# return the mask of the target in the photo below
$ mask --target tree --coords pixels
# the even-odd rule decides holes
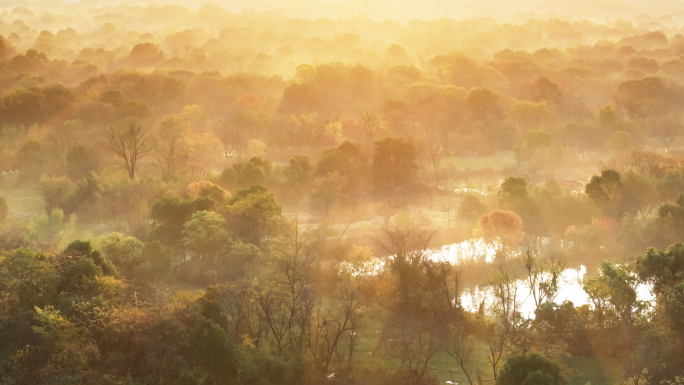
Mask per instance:
[[[149,236],[149,240],[157,240],[168,247],[182,245],[184,234],[184,226],[186,222],[190,220],[195,212],[205,210],[211,210],[214,205],[214,201],[209,198],[186,198],[182,199],[176,196],[168,195],[164,195],[155,201],[150,211],[150,216],[152,220],[152,227]]]
[[[181,119],[173,115],[162,120],[156,132],[154,144],[153,148],[155,157],[164,177],[168,177],[184,167],[188,161],[189,153],[187,146],[184,139],[184,134],[187,129],[185,122]]]
[[[482,120],[489,116],[497,113],[499,96],[494,92],[486,88],[473,87],[469,92],[467,99],[467,105],[473,115],[478,119]]]
[[[374,147],[373,167],[374,183],[378,189],[391,193],[396,192],[397,188],[406,188],[410,186],[414,179],[417,168],[415,163],[416,153],[415,146],[402,137],[398,138],[388,137],[382,140],[376,141]]]
[[[244,148],[246,145],[246,140],[247,134],[243,131],[242,122],[235,122],[235,117],[232,121],[228,119],[218,120],[214,127],[215,134],[220,138],[223,150],[223,154],[226,159],[231,159],[240,156],[243,152]]]
[[[463,225],[464,220],[473,221],[477,219],[486,212],[486,206],[478,196],[471,194],[465,194],[461,199],[461,203],[459,211],[461,218],[461,225]]]
[[[594,306],[595,317],[602,323],[620,327],[619,331],[628,332],[632,325],[635,313],[638,309],[638,304],[636,290],[638,283],[637,279],[630,266],[622,265],[607,261],[603,261],[599,268],[597,277],[586,279],[583,286],[584,290],[588,295]]]
[[[107,141],[111,151],[124,162],[125,168],[130,179],[134,179],[140,161],[151,154],[154,149],[153,143],[147,132],[139,121],[131,120],[127,120],[123,124],[110,126],[107,132]]]
[[[536,257],[532,252],[531,248],[527,248],[526,252],[523,256],[523,261],[528,272],[527,285],[533,298],[536,309],[545,302],[553,302],[559,291],[561,286],[561,273],[565,270],[565,266],[561,262],[555,261],[548,261],[538,262]]]
[[[382,118],[370,109],[366,109],[361,116],[360,121],[363,132],[367,138],[368,142],[372,142],[373,138],[377,134],[386,127],[387,123],[382,120]]]
[[[284,89],[280,109],[281,112],[286,113],[290,113],[296,115],[306,114],[316,111],[319,107],[321,103],[318,90],[314,85],[295,83]]]
[[[663,147],[668,152],[681,135],[683,130],[681,118],[674,116],[669,116],[659,121],[655,126],[655,130]]]
[[[681,240],[680,236],[684,230],[684,194],[682,194],[674,204],[670,203],[662,206],[658,209],[658,223],[661,228],[674,235],[675,240]]]
[[[666,297],[673,286],[679,283],[684,272],[684,243],[679,243],[674,245],[669,246],[665,251],[661,251],[655,248],[649,248],[645,255],[638,257],[636,265],[636,271],[641,281],[647,282],[653,285],[653,291]]]
[[[305,155],[299,155],[291,158],[288,163],[283,172],[285,175],[289,189],[296,194],[307,190],[310,186],[314,168],[314,166],[311,162],[309,157]]]
[[[614,200],[617,190],[622,186],[619,173],[611,169],[601,171],[601,176],[594,175],[586,186],[585,189],[585,193],[594,201],[598,203],[605,203]]]
[[[220,214],[210,211],[198,211],[192,215],[192,219],[184,224],[185,234],[183,241],[185,246],[192,251],[196,252],[202,262],[206,262],[209,259],[218,257],[225,246],[229,241],[228,233],[224,228],[225,220]]]
[[[473,380],[467,367],[473,354],[476,342],[475,337],[466,333],[464,328],[453,325],[450,325],[449,336],[447,344],[447,352],[451,357],[455,359],[466,377],[470,385],[473,385]]]
[[[318,320],[316,326],[316,336],[323,353],[321,359],[321,373],[324,377],[328,375],[332,366],[336,365],[340,370],[344,369],[349,370],[352,366],[354,356],[359,338],[358,333],[363,325],[368,309],[362,305],[362,297],[350,286],[343,283],[335,293],[336,307],[326,311]],[[340,367],[346,361],[346,368]]]
[[[527,354],[511,356],[504,365],[496,383],[498,385],[559,385],[563,383],[563,379],[561,376],[561,369],[556,363],[535,353],[529,353]]]
[[[524,235],[523,230],[523,220],[514,212],[497,209],[489,213],[484,215],[480,218],[478,223],[477,234],[481,236],[485,242],[496,245],[498,254],[505,259],[506,250],[517,245]]]
[[[511,209],[519,209],[526,205],[529,201],[528,181],[521,177],[507,177],[501,185],[497,194],[497,196],[503,207]]]
[[[550,302],[543,303],[536,308],[532,328],[535,332],[539,347],[538,351],[548,358],[555,357],[560,358],[566,351],[574,355],[583,355],[590,354],[592,345],[587,336],[586,323],[573,303],[569,301],[565,301],[560,305]]]
[[[236,237],[242,239],[244,242],[256,245],[260,245],[264,236],[271,234],[275,224],[274,221],[281,216],[281,208],[275,201],[272,194],[265,187],[258,185],[254,185],[247,189],[238,190],[228,202],[225,214],[229,228],[232,230]]]
[[[38,178],[45,170],[46,163],[45,154],[43,147],[37,140],[29,140],[22,146],[17,155],[16,168],[22,177],[27,179]]]
[[[7,218],[9,211],[9,206],[8,206],[6,198],[0,196],[0,223],[1,223]]]
[[[68,176],[73,180],[75,180],[86,177],[89,172],[94,172],[99,173],[101,170],[100,156],[95,149],[82,145],[77,145],[70,148],[66,157],[66,171]]]
[[[599,116],[602,127],[609,129],[615,126],[618,121],[618,115],[615,110],[613,110],[611,106],[608,106],[600,110]]]
[[[622,131],[616,131],[607,142],[606,145],[608,148],[617,153],[623,153],[627,152],[633,148],[633,144],[632,139],[629,133]]]
[[[516,160],[521,163],[526,162],[531,165],[537,161],[541,152],[549,148],[552,143],[552,138],[550,134],[541,130],[528,130],[519,142],[515,144],[514,149],[516,153]]]
[[[227,166],[220,175],[217,182],[218,185],[225,189],[230,190],[238,186],[238,182],[239,174],[237,170],[231,166]]]
[[[323,219],[326,220],[330,210],[339,199],[343,189],[347,183],[347,178],[340,176],[338,172],[334,172],[326,175],[325,177],[316,179],[314,183],[315,186],[312,192],[311,198],[313,205],[322,208],[323,212],[324,212]]]
[[[442,347],[443,343],[437,331],[434,327],[416,322],[405,321],[396,319],[391,321],[383,328],[382,333],[383,340],[387,355],[396,359],[401,363],[401,368],[405,371],[410,383],[418,383],[426,374],[430,362]]]
[[[100,351],[94,341],[86,336],[81,329],[67,319],[57,310],[50,306],[35,309],[33,332],[40,337],[40,343],[27,346],[14,354],[17,360],[15,364],[20,374],[17,380],[27,383],[56,383],[67,381],[71,378],[79,378],[86,382],[94,381],[97,375],[91,366],[100,358]]]
[[[140,65],[153,65],[160,62],[164,61],[164,56],[158,46],[152,43],[142,43],[133,47],[129,57],[135,64]]]
[[[253,157],[245,165],[240,165],[238,181],[239,184],[245,187],[251,186],[257,184],[264,184],[266,177],[271,173],[271,162],[260,157]]]

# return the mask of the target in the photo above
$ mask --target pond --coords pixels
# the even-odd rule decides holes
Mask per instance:
[[[571,301],[576,307],[590,303],[589,297],[583,288],[583,282],[586,271],[585,265],[575,269],[567,269],[561,274],[560,283],[560,289],[557,295],[553,300],[554,303],[560,304],[566,301]],[[494,304],[494,300],[490,288],[486,287],[473,287],[475,288],[465,289],[460,299],[463,307],[469,311],[477,311],[484,299],[486,308],[491,308]],[[525,280],[517,280],[515,284],[517,289],[516,294],[518,306],[517,307],[522,316],[530,319],[534,318],[535,305],[533,297]],[[637,299],[641,301],[653,301],[655,298],[651,291],[651,285],[645,284],[639,284],[636,289]]]
[[[434,260],[447,261],[453,264],[462,261],[483,260],[490,263],[494,260],[495,250],[481,239],[474,238],[460,243],[442,246],[433,253],[430,258]],[[583,281],[587,271],[585,265],[572,269],[567,269],[561,274],[559,291],[553,302],[560,304],[567,300],[572,302],[576,306],[588,304],[590,300],[583,288]],[[484,299],[486,308],[492,308],[494,300],[489,287],[475,287],[466,289],[461,297],[461,303],[469,311],[477,311]],[[525,280],[516,280],[518,309],[523,317],[533,318],[535,309],[534,299]],[[651,291],[651,285],[642,284],[637,287],[637,299],[641,301],[651,301],[655,298]]]

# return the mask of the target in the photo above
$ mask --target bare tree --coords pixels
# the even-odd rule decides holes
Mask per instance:
[[[321,207],[324,213],[324,221],[328,218],[329,211],[341,196],[342,190],[347,185],[347,178],[340,176],[338,172],[329,173],[324,177],[316,179],[314,183],[315,187],[312,192],[311,198],[313,203],[317,206]]]
[[[223,153],[227,160],[230,160],[235,157],[239,157],[243,152],[246,142],[245,133],[238,128],[236,124],[227,119],[218,120],[214,130],[221,141]]]
[[[107,140],[109,147],[124,163],[127,172],[130,179],[134,179],[137,167],[142,159],[148,156],[153,152],[154,148],[151,138],[140,122],[134,120],[130,120],[119,126],[110,126],[107,132]]]
[[[350,217],[348,223],[340,234],[338,240],[342,240],[344,236],[353,223],[357,221],[365,214],[366,210],[361,204],[361,200],[362,196],[359,190],[354,190],[348,197],[348,207],[350,211]]]
[[[408,372],[413,381],[421,379],[425,374],[431,360],[443,345],[440,335],[436,329],[432,326],[414,322],[405,322],[394,320],[390,320],[383,330],[382,337],[384,337],[383,345],[387,356],[397,358],[401,363],[402,368]]]
[[[154,154],[164,177],[171,175],[176,171],[181,168],[187,163],[189,152],[185,144],[182,131],[173,127],[161,127],[157,135],[153,146]]]
[[[372,142],[374,135],[386,125],[382,118],[370,109],[366,109],[366,110],[361,116],[361,122],[364,133],[367,137],[369,143]]]
[[[467,367],[475,347],[476,339],[472,336],[467,334],[463,328],[451,324],[450,329],[449,339],[447,343],[447,353],[456,360],[468,380],[470,385],[473,385],[473,381]]]
[[[669,151],[682,133],[682,125],[678,118],[672,117],[668,117],[655,124],[655,129],[661,143],[667,152]]]
[[[404,198],[399,199],[388,199],[378,202],[380,203],[373,204],[372,209],[373,212],[382,218],[385,227],[388,227],[390,222],[391,218],[404,208],[408,201]]]
[[[493,372],[495,382],[498,378],[497,369],[504,355],[509,335],[509,331],[497,325],[494,330],[488,341],[488,346],[489,350],[487,354],[488,360]]]
[[[506,352],[506,347],[508,343],[516,325],[517,309],[518,304],[517,299],[517,287],[516,283],[505,270],[505,268],[501,268],[497,275],[493,278],[490,285],[495,301],[496,311],[500,317],[501,324],[495,326],[494,330],[488,341],[489,352],[487,356],[494,375],[494,379],[497,380],[497,374],[498,366],[501,362]]]
[[[430,244],[436,233],[430,230],[412,227],[407,228],[395,229],[382,229],[383,237],[379,239],[374,239],[376,245],[388,255],[397,259],[403,260],[413,265],[417,265],[423,262],[431,255],[432,251]]]
[[[543,303],[547,301],[553,301],[558,294],[560,289],[562,272],[565,270],[565,267],[561,262],[553,261],[538,263],[531,247],[527,247],[523,257],[523,261],[528,272],[527,284],[535,304],[535,309]]]
[[[322,366],[322,374],[327,375],[331,366],[341,362],[347,361],[347,367],[351,368],[354,354],[358,340],[357,333],[368,310],[360,304],[361,297],[349,284],[342,284],[335,298],[339,300],[339,305],[327,310],[319,319],[316,326],[317,332],[317,347],[313,353],[322,352],[320,359]]]

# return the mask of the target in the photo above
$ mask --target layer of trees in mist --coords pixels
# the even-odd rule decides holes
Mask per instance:
[[[638,14],[602,20],[603,10],[583,9],[596,18],[522,13],[501,20],[488,16],[376,21],[364,16],[340,19],[292,17],[273,11],[230,12],[218,6],[57,4],[12,5],[0,14],[0,384],[435,384],[449,381],[472,385],[682,384],[684,373],[684,33],[676,15]],[[562,294],[574,284],[587,300],[574,304]]]

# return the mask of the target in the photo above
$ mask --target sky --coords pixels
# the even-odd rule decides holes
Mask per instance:
[[[381,18],[400,19],[452,17],[456,18],[464,16],[491,16],[504,19],[514,14],[533,12],[542,14],[555,13],[562,15],[571,15],[582,18],[605,18],[628,17],[644,13],[670,16],[677,20],[684,20],[684,3],[680,0],[507,0],[294,0],[290,1],[276,0],[214,0],[215,4],[237,11],[242,9],[273,10],[296,16],[345,18],[363,16],[375,19]],[[192,1],[198,7],[200,2]]]

